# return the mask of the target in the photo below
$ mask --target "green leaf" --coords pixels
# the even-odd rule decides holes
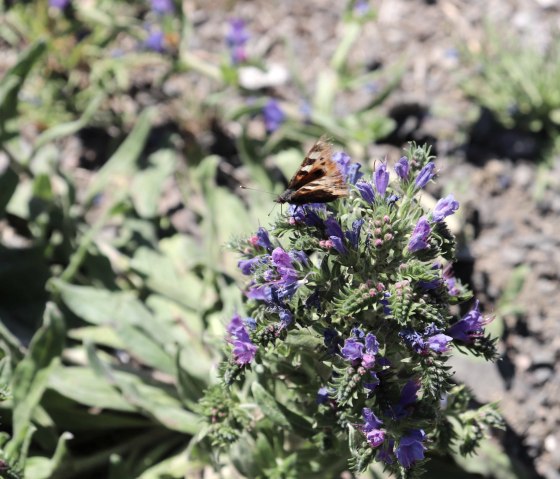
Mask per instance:
[[[275,398],[266,391],[258,382],[254,382],[251,387],[251,391],[256,402],[262,411],[265,417],[269,419],[274,423],[285,428],[289,426],[289,421],[281,410]]]
[[[65,431],[60,437],[56,448],[52,458],[48,459],[40,456],[30,457],[25,464],[25,477],[37,479],[47,479],[55,477],[55,471],[61,466],[62,462],[69,454],[67,444],[74,436],[70,433]]]
[[[319,73],[317,79],[317,87],[315,97],[313,103],[313,108],[318,113],[332,118],[332,113],[334,106],[334,101],[339,88],[339,76],[333,70],[324,70]]]
[[[128,192],[130,188],[133,175],[138,172],[139,168],[137,161],[141,154],[147,141],[151,128],[151,121],[153,114],[153,110],[147,108],[140,116],[134,128],[125,140],[98,173],[90,185],[85,196],[85,203],[90,203],[96,195],[104,191],[118,191],[122,193]]]
[[[133,292],[114,292],[93,287],[72,285],[60,280],[55,279],[50,282],[61,295],[63,301],[69,309],[81,319],[94,325],[139,324],[147,324],[151,322],[152,316],[148,310],[135,296]]]
[[[44,53],[46,49],[46,44],[40,41],[27,48],[19,57],[17,63],[6,72],[0,82],[0,136],[3,135],[5,128],[5,123],[10,119],[16,116],[17,112],[17,105],[19,92],[27,76],[35,63]]]
[[[179,400],[166,391],[163,384],[159,387],[142,383],[140,379],[130,374],[125,374],[112,370],[108,365],[101,362],[93,348],[88,344],[88,356],[97,374],[102,375],[116,388],[121,391],[123,398],[140,411],[153,418],[160,423],[170,429],[189,434],[197,434],[202,424],[198,416],[188,411],[184,410]]]
[[[59,124],[45,131],[39,135],[34,144],[34,150],[37,151],[43,146],[60,138],[72,135],[87,126],[95,113],[96,113],[105,96],[102,92],[91,100],[81,117],[77,120],[65,123]]]
[[[123,342],[128,353],[145,365],[150,366],[158,370],[174,376],[176,375],[175,364],[173,358],[148,332],[144,331],[137,327],[121,323],[116,325],[116,330],[119,337]],[[172,343],[168,346],[176,349]]]
[[[136,409],[123,399],[119,392],[108,384],[106,380],[97,376],[90,368],[82,367],[60,367],[53,371],[49,379],[49,387],[60,394],[81,404],[92,407],[122,411],[134,412]]]
[[[0,176],[0,217],[4,216],[5,209],[16,189],[18,184],[19,178],[18,176],[10,166],[4,170]]]
[[[121,341],[113,328],[108,326],[86,326],[88,327],[74,328],[68,332],[68,337],[80,341],[88,340],[93,343],[114,349],[123,349],[125,344]]]
[[[307,351],[313,351],[320,347],[324,344],[323,338],[306,330],[297,330],[290,332],[286,339],[286,342],[288,345],[303,349]]]
[[[165,182],[172,174],[176,165],[176,158],[175,153],[171,150],[160,150],[156,153],[152,154],[149,158],[150,166],[146,169],[137,173],[134,177],[132,181],[131,197],[135,208],[139,215],[144,218],[152,218],[156,216],[158,212],[160,200]]]
[[[11,462],[15,463],[26,458],[19,455],[28,434],[34,410],[39,404],[44,392],[47,387],[50,375],[56,367],[58,359],[62,352],[65,335],[64,323],[60,314],[52,303],[49,303],[45,312],[43,325],[37,332],[32,340],[27,354],[14,371],[14,378],[12,386],[14,407],[13,412],[13,438],[7,449],[7,455],[11,458]]]
[[[150,289],[179,303],[195,311],[205,307],[213,302],[213,298],[204,298],[204,286],[201,280],[196,275],[189,271],[181,264],[182,262],[146,247],[141,247],[135,253],[131,263],[131,267],[142,274],[146,275],[146,284]]]
[[[177,383],[179,393],[184,402],[191,407],[192,407],[199,401],[208,385],[198,378],[189,373],[181,364],[181,350],[178,350],[176,357]],[[188,358],[193,356],[189,356]]]

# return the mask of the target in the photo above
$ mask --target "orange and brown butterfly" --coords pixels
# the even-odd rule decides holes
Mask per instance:
[[[332,157],[332,146],[327,137],[323,135],[309,151],[298,170],[290,181],[287,188],[275,201],[280,204],[287,203],[297,205],[301,205],[309,203],[326,203],[348,195],[348,186],[337,164]]]

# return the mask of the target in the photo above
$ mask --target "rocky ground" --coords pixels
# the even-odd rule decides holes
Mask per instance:
[[[463,246],[456,272],[470,283],[483,304],[485,312],[496,316],[494,329],[501,337],[499,362],[494,365],[456,363],[457,375],[471,386],[481,401],[499,400],[508,425],[506,448],[525,468],[528,477],[560,478],[560,323],[558,316],[560,309],[560,158],[553,159],[548,166],[538,166],[534,139],[501,129],[467,100],[459,84],[471,73],[461,60],[461,51],[477,51],[489,22],[505,28],[523,41],[530,41],[538,48],[550,41],[560,24],[560,2],[553,0],[509,0],[439,1],[382,0],[374,3],[378,13],[377,21],[370,24],[351,53],[351,62],[383,69],[402,61],[406,69],[399,91],[384,105],[398,122],[397,132],[371,148],[372,158],[387,154],[390,158],[397,159],[406,140],[432,141],[437,153],[441,174],[440,188],[454,191],[463,206]],[[340,2],[309,1],[261,2],[238,2],[231,8],[223,2],[213,2],[213,7],[197,9],[200,48],[210,50],[222,37],[225,21],[233,16],[245,19],[253,35],[252,47],[255,52],[288,68],[289,58],[284,40],[294,50],[304,84],[313,85],[315,77],[335,49]],[[282,86],[275,93],[294,99],[289,86]],[[341,109],[360,102],[359,98],[344,98]]]
[[[509,428],[505,436],[506,450],[521,463],[528,477],[560,479],[560,158],[553,158],[548,165],[538,164],[535,139],[501,129],[466,98],[459,85],[473,72],[462,61],[461,52],[479,49],[488,21],[539,47],[548,43],[560,29],[560,0],[371,0],[378,19],[370,23],[350,54],[350,63],[382,71],[402,64],[405,70],[400,87],[382,107],[397,121],[397,132],[370,148],[371,159],[387,155],[392,162],[400,156],[402,147],[410,140],[432,142],[441,169],[439,187],[456,195],[462,206],[461,247],[456,272],[472,286],[486,313],[496,315],[494,330],[501,335],[499,360],[496,364],[456,363],[457,376],[471,386],[480,401],[499,401]],[[317,76],[337,47],[342,2],[319,0],[252,1],[196,0],[186,6],[195,22],[194,51],[206,56],[221,56],[228,18],[244,18],[252,35],[249,47],[251,54],[279,65],[312,91]],[[274,89],[274,95],[298,102],[300,94],[289,81]],[[195,95],[202,96],[213,87],[199,81],[171,84],[172,88],[192,87]],[[359,95],[342,98],[337,107],[342,112],[368,100]],[[204,126],[189,120],[187,127],[193,138],[208,134]],[[70,140],[68,148],[88,149],[84,137],[78,144]],[[88,158],[89,151],[76,151],[72,158]]]

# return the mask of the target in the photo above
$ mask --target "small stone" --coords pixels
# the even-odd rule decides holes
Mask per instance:
[[[532,372],[531,383],[535,385],[540,386],[547,382],[553,375],[553,371],[549,368],[541,367]]]

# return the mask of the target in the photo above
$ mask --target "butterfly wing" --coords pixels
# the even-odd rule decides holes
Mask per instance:
[[[322,136],[314,145],[310,150],[296,173],[290,181],[287,190],[276,200],[280,203],[302,204],[316,202],[327,202],[332,201],[340,197],[347,196],[348,192],[348,187],[336,163],[332,158],[332,148],[326,137]]]

